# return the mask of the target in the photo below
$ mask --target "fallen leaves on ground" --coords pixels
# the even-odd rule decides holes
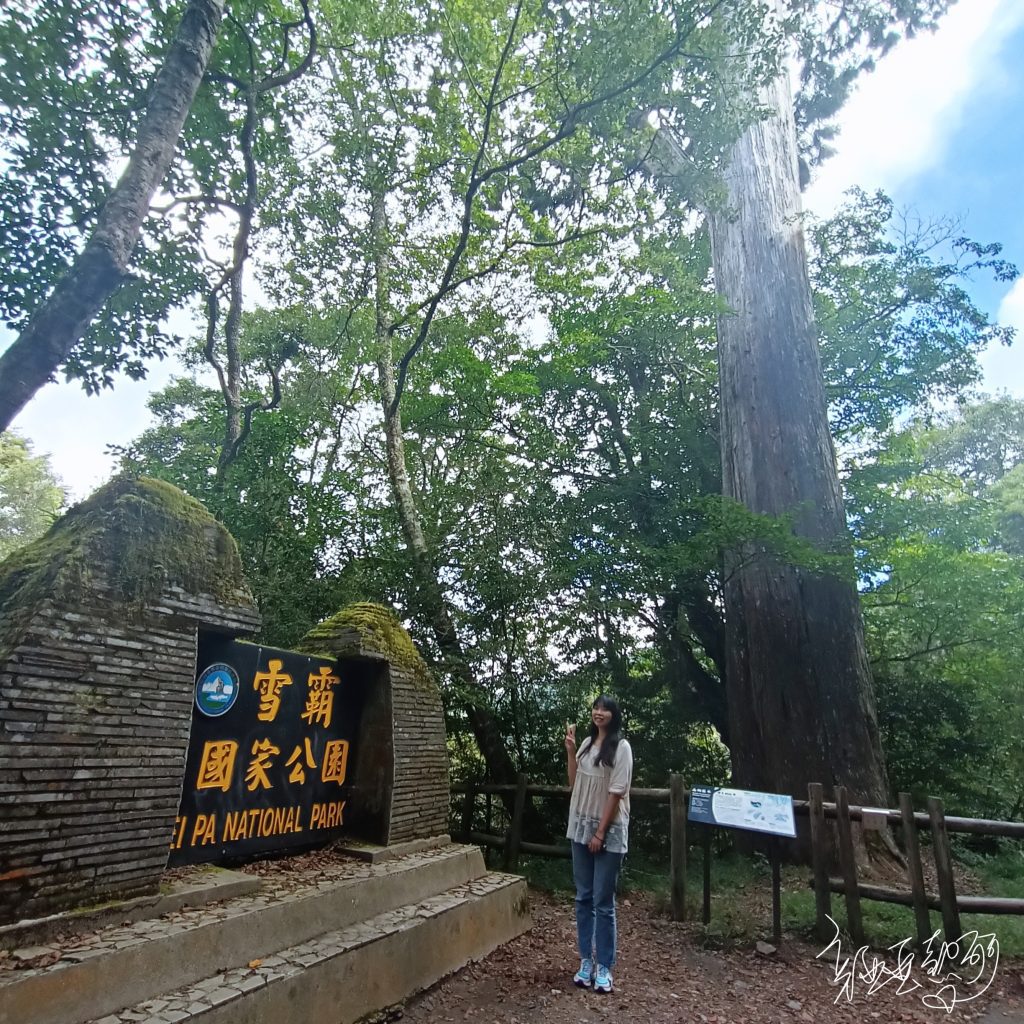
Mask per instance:
[[[950,1013],[922,1005],[919,992],[897,993],[898,982],[869,995],[858,991],[851,1003],[840,997],[831,963],[815,958],[819,950],[789,937],[771,954],[754,947],[712,952],[699,948],[699,928],[672,922],[657,912],[649,899],[635,895],[619,904],[619,962],[615,970],[615,992],[609,997],[573,987],[571,978],[577,966],[572,899],[531,891],[532,930],[409,1001],[404,1010],[405,1022],[471,1021],[480,1024],[588,1024],[605,1021],[626,1024],[869,1024],[933,1024],[977,1021],[994,1001],[1001,1006],[992,1020],[1024,1021],[1024,990],[1019,965],[1002,964],[991,990],[974,1002],[958,1006]],[[1004,1006],[1022,1016],[1003,1017]]]

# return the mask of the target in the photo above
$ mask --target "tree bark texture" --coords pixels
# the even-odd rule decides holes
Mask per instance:
[[[77,259],[58,282],[49,297],[38,307],[20,334],[0,358],[0,430],[6,429],[39,388],[51,379],[123,279],[153,196],[168,172],[180,134],[211,55],[224,8],[224,0],[190,0],[164,63],[157,75],[128,166],[102,208],[95,229]]]
[[[730,310],[718,322],[723,491],[755,513],[792,516],[795,532],[827,552],[851,552],[828,422],[802,227],[795,131],[788,82],[781,76],[758,97],[773,115],[749,128],[735,145],[726,178],[728,206],[710,215],[716,288]],[[741,787],[806,795],[808,782],[845,785],[857,803],[883,803],[887,787],[858,598],[853,580],[782,563],[760,550],[730,552],[726,566],[726,678],[734,779]]]

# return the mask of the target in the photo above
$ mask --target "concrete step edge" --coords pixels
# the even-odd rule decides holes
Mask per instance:
[[[233,1006],[253,993],[270,986],[285,985],[298,979],[306,972],[412,929],[480,901],[501,896],[507,892],[523,905],[518,912],[527,917],[525,880],[518,876],[490,873],[483,877],[413,904],[383,913],[365,921],[322,935],[260,960],[255,967],[242,967],[219,972],[193,985],[139,1003],[122,1011],[89,1021],[84,1024],[180,1024],[185,1021],[203,1024],[211,1014],[228,1014],[228,1019],[235,1019]],[[491,943],[476,954],[482,957],[499,943]],[[426,986],[419,985],[402,998]]]
[[[210,963],[233,969],[317,936],[333,925],[343,925],[417,901],[481,876],[485,869],[478,848],[452,844],[450,849],[431,851],[429,855],[396,860],[374,867],[369,875],[344,878],[325,888],[301,893],[297,898],[268,903],[265,895],[247,896],[225,901],[219,909],[188,916],[187,927],[151,925],[155,932],[150,938],[127,938],[123,947],[87,954],[76,962],[64,961],[41,970],[12,972],[0,984],[0,1024],[21,1024],[30,1019],[39,1024],[75,1024],[116,1010],[115,993],[127,987],[131,1003],[204,979]],[[115,930],[131,937],[136,926]]]
[[[0,948],[12,949],[29,946],[46,946],[60,935],[80,935],[96,932],[124,922],[134,924],[191,908],[202,908],[210,904],[253,895],[260,887],[260,877],[241,872],[212,866],[198,877],[171,883],[167,889],[151,896],[137,897],[91,908],[79,908],[38,919],[21,921],[0,927]]]

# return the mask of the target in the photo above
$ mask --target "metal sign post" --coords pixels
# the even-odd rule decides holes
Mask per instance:
[[[705,834],[703,846],[704,865],[703,921],[706,926],[710,921],[710,883],[711,829],[716,826],[763,833],[769,836],[769,853],[772,875],[772,920],[773,940],[777,945],[781,940],[781,890],[779,856],[779,837],[795,838],[796,834],[792,797],[785,794],[775,794],[721,787],[695,786],[691,789],[688,819],[704,824]]]

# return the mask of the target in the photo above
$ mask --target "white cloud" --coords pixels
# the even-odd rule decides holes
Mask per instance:
[[[980,361],[984,372],[984,389],[990,392],[1008,391],[1018,397],[1024,398],[1024,354],[1021,347],[1024,343],[1024,278],[1020,278],[1001,301],[997,319],[1000,324],[1014,327],[1017,333],[1017,339],[1011,347],[1001,345],[993,346],[983,354]]]
[[[1024,277],[1017,280],[1009,291],[1003,298],[1000,304],[998,317],[1000,323],[1016,327],[1019,331],[1024,332]]]
[[[836,155],[820,168],[805,197],[805,208],[826,216],[840,201],[845,190],[857,184],[869,190],[880,187],[890,192],[937,162],[960,124],[965,100],[984,78],[989,81],[1000,49],[1007,36],[1024,22],[1024,4],[1019,0],[961,0],[943,20],[938,30],[901,43],[881,62],[875,72],[863,77],[841,113]]]

